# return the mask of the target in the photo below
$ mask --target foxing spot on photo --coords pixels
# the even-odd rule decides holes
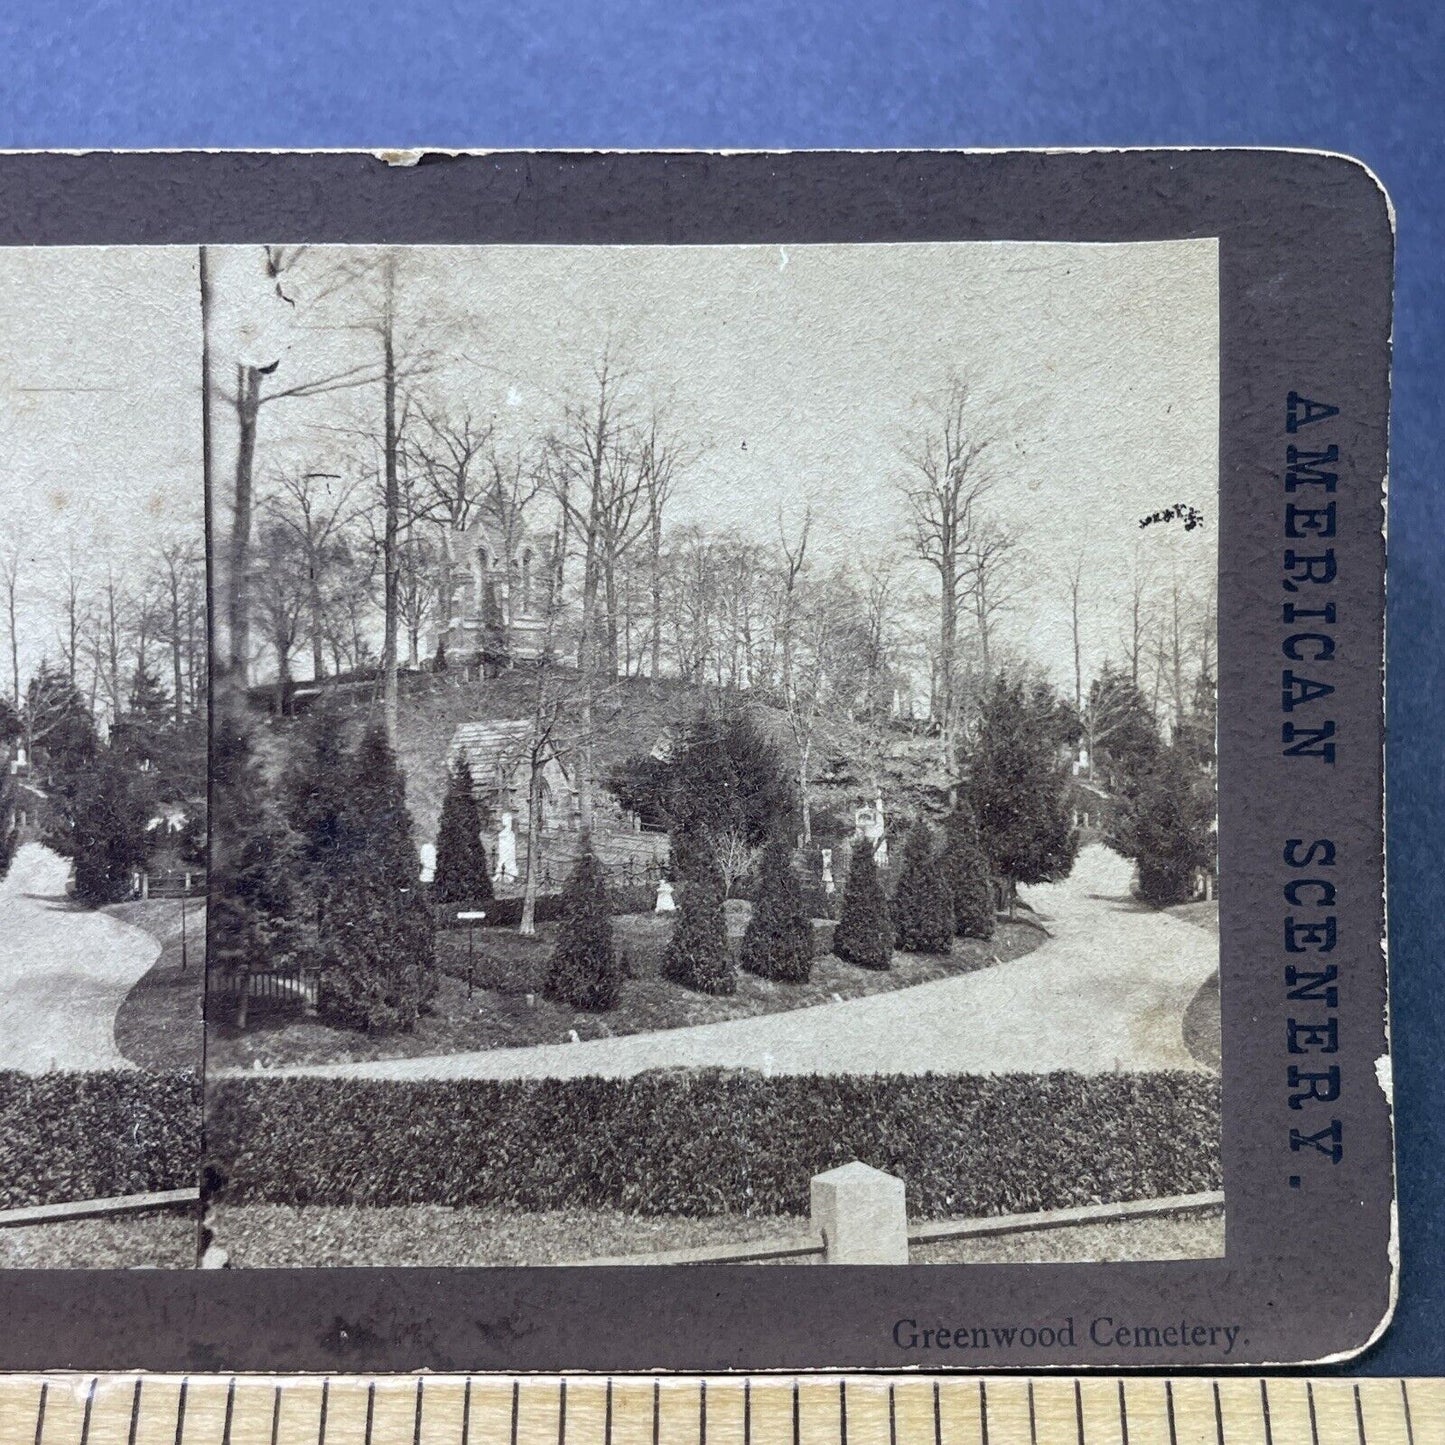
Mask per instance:
[[[215,624],[204,1264],[218,1266],[1036,1261],[1200,1257],[1222,1254],[1215,739],[1218,371],[1217,247],[1200,241],[1119,245],[985,244],[688,247],[206,248],[201,255]]]
[[[0,254],[0,619],[5,647],[0,694],[0,1267],[192,1267],[196,1261],[205,923],[207,663],[201,419],[201,335],[197,255],[193,248],[5,248]]]

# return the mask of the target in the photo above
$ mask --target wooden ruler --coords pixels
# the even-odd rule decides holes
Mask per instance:
[[[1237,1445],[1445,1445],[1445,1379],[1122,1377],[719,1376],[338,1377],[53,1375],[0,1377],[0,1445]]]

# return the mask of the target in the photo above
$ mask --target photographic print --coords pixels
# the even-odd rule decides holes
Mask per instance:
[[[1072,1262],[1214,1258],[1223,1253],[1216,719],[1220,381],[1218,245],[1205,239],[1103,245],[1050,242],[691,246],[208,246],[202,252],[216,649],[204,1264],[219,1266]]]
[[[205,934],[207,658],[200,390],[200,309],[196,252],[190,248],[10,248],[0,251],[0,597],[5,650],[0,710],[0,1268],[190,1267],[195,1263]]]

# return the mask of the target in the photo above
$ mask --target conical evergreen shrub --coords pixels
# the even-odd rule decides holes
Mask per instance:
[[[474,794],[473,777],[464,757],[450,770],[436,837],[436,862],[432,888],[432,899],[441,904],[464,905],[486,902],[494,896],[486,850],[481,838],[481,821]]]
[[[910,831],[905,841],[899,878],[893,902],[896,946],[908,952],[950,953],[955,930],[952,892],[933,850],[928,825],[920,819]]]
[[[433,921],[419,882],[419,860],[405,803],[405,783],[384,730],[378,727],[366,733],[346,775],[345,799],[336,820],[337,840],[335,855],[350,865],[332,881],[330,904],[325,915],[321,948],[321,1006],[324,1013],[340,1022],[372,1031],[409,1030],[436,989]]]
[[[615,949],[610,907],[604,877],[588,840],[563,893],[564,912],[544,989],[547,997],[583,1010],[604,1011],[615,1008],[620,1000],[625,964]]]
[[[994,932],[995,914],[990,867],[979,842],[977,822],[971,806],[965,798],[961,797],[945,821],[945,836],[940,865],[952,893],[956,935],[990,939]]]
[[[664,978],[699,992],[716,995],[732,995],[736,990],[736,973],[728,949],[722,890],[714,873],[700,872],[681,883],[679,904],[661,971]]]
[[[776,982],[807,983],[812,969],[812,923],[804,906],[801,882],[792,865],[792,851],[785,838],[777,836],[767,844],[759,864],[759,884],[751,915],[741,942],[739,963],[745,971]]]
[[[114,747],[100,750],[93,767],[79,777],[76,793],[73,840],[75,897],[92,906],[117,902],[130,896],[132,874],[144,868],[146,861],[145,811],[124,758]]]
[[[849,870],[845,881],[840,919],[834,934],[833,951],[839,958],[866,968],[885,970],[891,966],[895,937],[888,901],[878,874],[872,841],[861,839],[853,844]]]

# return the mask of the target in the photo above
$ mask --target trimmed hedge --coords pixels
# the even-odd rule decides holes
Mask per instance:
[[[1189,1073],[1077,1075],[767,1077],[744,1071],[664,1070],[629,1079],[370,1081],[309,1078],[223,1079],[212,1085],[208,1105],[208,1187],[226,1201],[306,1204],[491,1206],[533,1211],[585,1206],[690,1216],[807,1214],[810,1176],[855,1158],[905,1178],[911,1217],[981,1216],[1156,1197],[1220,1188],[1220,1090],[1216,1078]]]
[[[193,1072],[157,1073],[134,1071],[32,1074],[0,1070],[0,1208],[16,1208],[193,1187],[197,1182],[201,1129],[201,1083]]]

